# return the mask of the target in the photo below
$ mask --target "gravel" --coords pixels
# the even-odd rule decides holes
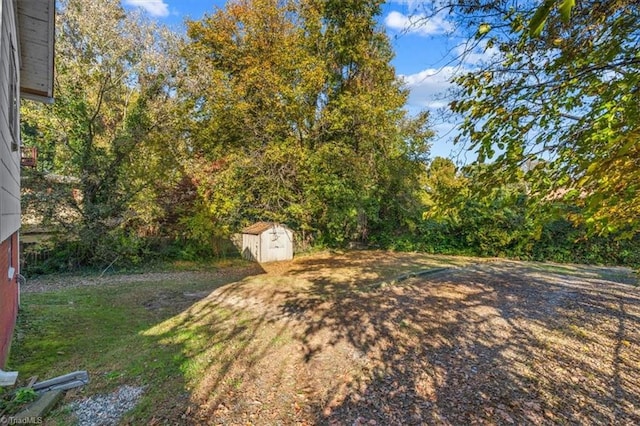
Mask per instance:
[[[143,388],[125,385],[109,395],[98,395],[79,401],[71,403],[70,406],[78,421],[78,426],[107,426],[116,425],[124,413],[134,408],[143,393]]]

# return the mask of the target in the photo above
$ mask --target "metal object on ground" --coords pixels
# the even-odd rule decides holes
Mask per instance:
[[[71,389],[85,385],[89,383],[88,373],[85,371],[76,371],[76,372],[68,374],[51,379],[36,383],[32,387],[36,392],[41,393],[51,390],[66,390]]]
[[[0,369],[0,386],[12,386],[14,385],[16,381],[18,376],[18,372],[6,372]]]

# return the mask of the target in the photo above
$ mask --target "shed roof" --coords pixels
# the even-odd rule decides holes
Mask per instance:
[[[55,0],[18,0],[17,7],[21,63],[20,68],[20,86],[21,95],[25,98],[49,103],[53,102],[54,58]]]
[[[243,229],[242,232],[244,234],[259,235],[268,230],[279,225],[274,222],[266,222],[260,221]]]

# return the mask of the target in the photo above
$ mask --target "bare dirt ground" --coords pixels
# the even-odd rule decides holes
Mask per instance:
[[[469,425],[476,424],[640,424],[640,292],[629,269],[408,255],[380,252],[311,255],[291,262],[262,265],[265,272],[219,288],[146,334],[164,337],[163,344],[181,344],[193,370],[185,369],[187,399],[169,407],[159,406],[149,424],[245,424],[410,425],[433,424]],[[444,266],[448,269],[390,284],[389,277],[406,272]],[[185,328],[194,332],[181,340]]]

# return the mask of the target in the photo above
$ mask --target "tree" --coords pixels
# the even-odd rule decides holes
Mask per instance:
[[[576,3],[576,0],[561,0],[561,2],[557,2],[556,0],[545,0],[538,8],[529,23],[529,31],[531,36],[539,36],[554,6],[555,5],[559,14],[565,23],[570,21],[571,12]]]
[[[529,37],[526,24],[535,14],[531,11],[516,9],[506,10],[499,15],[510,24],[510,37],[486,34],[488,45],[495,44],[501,53],[499,61],[456,80],[465,95],[453,104],[453,109],[466,115],[462,133],[478,150],[481,159],[491,157],[497,152],[496,160],[513,168],[542,157],[549,160],[530,173],[541,198],[562,192],[587,208],[582,213],[597,233],[613,232],[628,236],[638,232],[640,212],[640,170],[637,166],[640,156],[640,146],[637,142],[640,131],[637,96],[640,85],[640,62],[636,56],[640,37],[640,8],[626,2],[598,2],[586,1],[574,6],[571,23],[567,26],[554,10],[549,11],[545,29],[537,39]]]
[[[459,90],[451,108],[464,117],[458,142],[465,142],[477,151],[479,162],[493,162],[496,169],[509,168],[513,175],[527,163],[537,162],[539,166],[529,171],[530,190],[542,201],[560,194],[585,208],[574,220],[587,222],[592,232],[630,237],[640,230],[640,170],[639,166],[640,146],[637,142],[640,131],[637,96],[640,85],[640,61],[637,56],[640,34],[640,10],[636,3],[625,0],[606,2],[591,0],[576,2],[569,0],[544,2],[499,0],[465,1],[459,2],[442,2],[430,14],[448,12],[450,20],[458,24],[457,32],[467,35],[466,53],[482,51],[495,54],[482,64],[456,79]]]
[[[36,210],[63,200],[68,208],[41,211],[50,222],[64,225],[68,236],[77,241],[77,261],[82,263],[111,261],[118,256],[118,249],[127,250],[126,244],[110,245],[110,241],[119,239],[134,218],[139,219],[144,210],[133,211],[132,205],[147,206],[151,182],[172,169],[169,138],[171,91],[176,61],[168,60],[176,36],[136,15],[126,14],[117,0],[89,2],[67,0],[58,3],[56,43],[56,101],[53,106],[45,107],[25,103],[23,117],[34,138],[28,142],[42,147],[47,159],[31,182],[49,174],[58,174],[76,187],[75,196],[66,188],[55,199],[29,205]],[[57,192],[51,189],[61,186],[46,184],[44,193],[34,186],[29,192],[41,200]]]
[[[424,171],[424,162],[429,150],[428,140],[434,135],[428,126],[428,114],[424,113],[410,119],[404,109],[408,93],[400,84],[390,63],[393,53],[386,35],[377,28],[375,18],[380,12],[381,1],[351,0],[320,2],[323,6],[325,50],[322,54],[326,58],[329,77],[323,98],[327,99],[322,120],[322,132],[318,139],[322,147],[332,156],[336,147],[343,149],[341,156],[346,159],[351,175],[333,158],[319,157],[322,169],[320,176],[337,177],[341,185],[327,185],[320,191],[328,208],[334,207],[333,211],[350,214],[341,220],[352,227],[350,238],[357,236],[365,241],[369,234],[407,231],[413,228],[420,209],[417,205],[419,183],[418,178]],[[345,196],[333,199],[338,193]],[[332,223],[340,223],[334,219]]]
[[[456,222],[460,222],[459,211],[459,199],[469,197],[469,184],[466,177],[462,175],[452,160],[440,157],[436,157],[430,163],[426,171],[424,180],[425,192],[425,205],[428,207],[424,214],[425,218],[429,218],[437,220],[447,219]]]
[[[356,238],[366,239],[370,233],[405,221],[406,211],[414,201],[411,184],[417,189],[416,176],[421,170],[421,158],[429,148],[426,142],[431,134],[426,128],[426,114],[411,121],[403,110],[406,94],[389,63],[393,54],[386,37],[377,27],[375,17],[379,12],[380,1],[317,1],[237,0],[200,21],[189,23],[190,42],[186,46],[184,55],[192,71],[190,87],[186,87],[182,97],[190,104],[192,121],[191,142],[199,157],[192,171],[199,183],[203,212],[221,235],[248,222],[259,219],[283,221],[328,243],[339,243]]]

